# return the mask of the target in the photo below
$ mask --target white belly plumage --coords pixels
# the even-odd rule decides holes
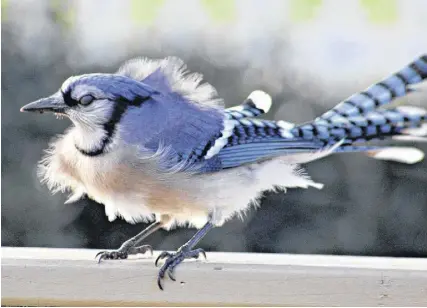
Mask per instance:
[[[306,188],[312,186],[321,189],[322,185],[311,181],[297,166],[282,158],[262,162],[222,171],[217,173],[189,175],[182,172],[160,173],[152,171],[156,163],[155,159],[137,160],[135,155],[116,151],[100,157],[85,157],[75,150],[69,134],[52,144],[52,148],[40,164],[40,174],[51,190],[56,191],[74,190],[71,200],[75,200],[84,193],[94,200],[105,205],[106,213],[110,221],[120,216],[130,223],[158,219],[162,216],[171,218],[167,227],[189,223],[197,227],[203,225],[210,215],[214,224],[219,225],[236,214],[240,214],[248,209],[251,200],[255,200],[262,191],[273,189],[274,186]]]

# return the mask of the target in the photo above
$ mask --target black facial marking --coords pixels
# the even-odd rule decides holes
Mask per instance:
[[[61,91],[63,98],[65,104],[70,107],[74,107],[74,106],[78,105],[79,102],[71,97],[71,89],[70,89],[65,92]]]
[[[136,96],[133,100],[129,100],[123,97],[119,97],[115,102],[115,106],[112,114],[109,121],[103,125],[103,129],[105,130],[106,134],[103,139],[100,147],[94,150],[87,151],[76,147],[81,153],[87,156],[97,156],[105,153],[106,146],[112,142],[112,137],[114,134],[117,125],[120,121],[123,115],[126,111],[129,106],[133,106],[138,107],[142,105],[142,103],[149,99],[150,97],[146,97]]]

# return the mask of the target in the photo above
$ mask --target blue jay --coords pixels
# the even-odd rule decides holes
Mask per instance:
[[[427,55],[423,55],[395,74],[350,97],[314,120],[304,124],[256,119],[258,115],[267,112],[271,104],[271,96],[261,91],[254,91],[240,106],[225,109],[213,86],[202,82],[202,75],[188,72],[184,63],[173,57],[157,60],[140,58],[128,61],[114,74],[87,74],[68,78],[57,93],[24,106],[20,111],[33,112],[52,112],[60,117],[67,116],[74,125],[52,143],[39,165],[39,176],[52,192],[70,191],[71,195],[66,202],[72,202],[86,195],[105,206],[105,211],[110,221],[120,217],[131,223],[152,221],[151,225],[113,251],[103,251],[98,254],[99,259],[125,259],[129,255],[153,251],[149,245],[141,245],[142,240],[160,228],[169,229],[175,226],[188,224],[198,229],[194,236],[174,253],[162,252],[155,263],[165,258],[157,280],[160,289],[166,273],[174,281],[174,270],[184,259],[205,256],[205,251],[195,247],[211,228],[220,226],[235,215],[242,215],[248,208],[252,200],[255,205],[260,193],[278,186],[286,188],[322,188],[322,184],[314,182],[299,166],[334,153],[347,152],[362,152],[374,158],[412,163],[420,161],[424,154],[416,148],[387,146],[367,143],[372,140],[393,139],[426,141],[427,131],[427,112],[420,107],[387,105],[394,99],[411,92],[411,86],[427,78]]]

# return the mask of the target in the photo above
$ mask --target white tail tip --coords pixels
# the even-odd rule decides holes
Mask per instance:
[[[260,90],[256,90],[251,93],[248,97],[248,99],[252,100],[256,107],[257,108],[261,110],[265,113],[267,113],[270,109],[272,104],[272,100],[270,95],[265,92]]]
[[[427,113],[426,109],[420,107],[412,106],[399,106],[395,108],[402,113],[412,115],[423,115],[427,114]]]
[[[408,164],[413,164],[422,161],[424,157],[424,152],[416,148],[410,147],[388,147],[381,149],[367,152],[367,155],[380,160],[394,161],[403,163]]]
[[[427,137],[422,137],[406,135],[399,135],[391,137],[393,138],[391,139],[395,140],[404,141],[413,142],[427,142]]]
[[[427,124],[422,124],[421,127],[417,128],[412,128],[404,129],[402,132],[405,134],[418,137],[427,136]]]

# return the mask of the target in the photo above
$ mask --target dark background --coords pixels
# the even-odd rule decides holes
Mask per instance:
[[[347,1],[348,8],[336,2],[336,8],[318,1],[256,1],[242,3],[233,1],[78,1],[2,1],[2,51],[1,158],[2,246],[21,246],[118,248],[123,241],[139,232],[145,224],[131,225],[119,219],[109,224],[102,206],[90,200],[82,200],[70,205],[64,205],[65,195],[52,196],[36,177],[36,165],[50,139],[71,124],[67,121],[58,121],[52,116],[41,116],[18,113],[22,105],[56,91],[65,79],[74,74],[115,71],[123,61],[135,56],[162,57],[174,54],[184,59],[191,70],[203,73],[207,81],[214,85],[228,106],[236,105],[255,89],[262,89],[272,94],[274,105],[267,118],[303,122],[319,115],[346,97],[405,65],[427,50],[425,36],[427,5],[414,6],[412,1],[389,1],[378,8],[369,1]],[[314,180],[325,184],[324,189],[290,190],[286,193],[265,192],[260,209],[250,211],[243,222],[238,217],[208,234],[200,246],[209,250],[233,251],[381,255],[427,257],[427,161],[412,165],[377,161],[361,154],[343,154],[330,157],[309,164],[306,168]],[[176,249],[194,234],[194,230],[182,228],[167,232],[161,230],[147,240],[156,249]],[[427,106],[427,97],[424,91],[405,99],[405,103]],[[427,144],[416,144],[420,149],[427,150]]]

